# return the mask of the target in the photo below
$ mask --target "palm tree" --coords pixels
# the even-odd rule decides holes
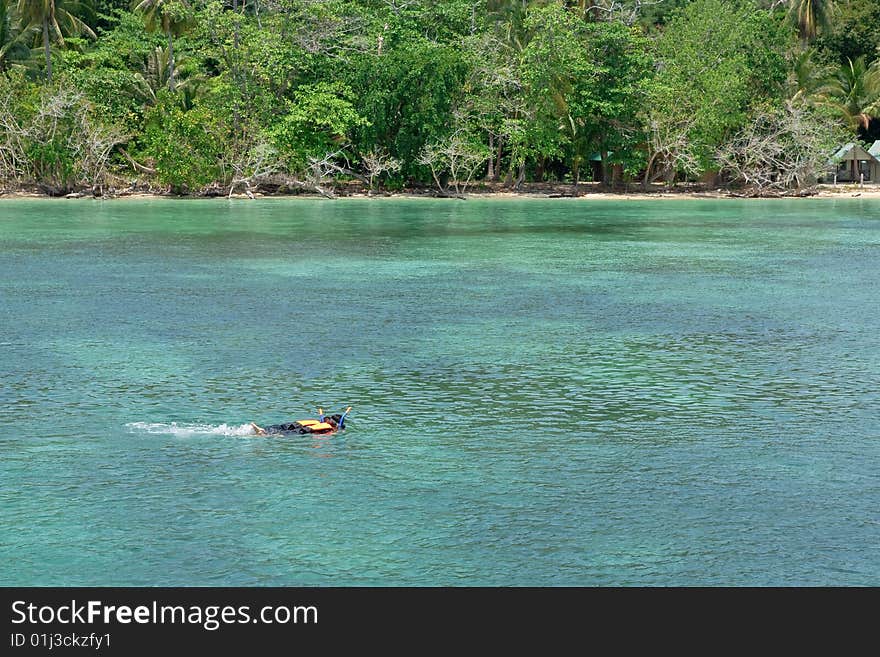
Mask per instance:
[[[61,46],[65,46],[64,35],[86,35],[92,38],[96,38],[94,31],[76,15],[86,7],[83,3],[72,0],[18,0],[18,13],[23,25],[22,32],[37,31],[42,32],[42,45],[45,57],[47,82],[52,82],[52,66],[50,46],[52,41],[58,42]]]
[[[848,60],[828,82],[821,91],[826,100],[827,104],[837,110],[849,127],[855,130],[861,128],[867,130],[872,119],[880,117],[880,60],[876,61],[870,66],[866,65],[864,55],[854,60]]]
[[[534,0],[488,0],[487,7],[489,15],[496,23],[496,32],[503,43],[514,51],[521,52],[526,46],[531,35],[525,25],[526,16],[530,7],[545,4]]]
[[[134,0],[134,11],[143,14],[147,29],[153,31],[160,29],[166,35],[168,42],[168,84],[170,90],[175,91],[175,67],[173,41],[173,36],[182,34],[191,24],[191,9],[187,0]]]
[[[827,28],[830,21],[830,16],[833,10],[833,0],[789,0],[789,15],[796,20],[799,34],[802,40],[809,41],[816,37],[820,29]]]
[[[181,104],[185,109],[191,108],[193,101],[199,90],[199,86],[203,82],[203,78],[200,74],[193,75],[185,67],[181,67],[179,62],[175,63],[173,69],[170,68],[169,55],[168,49],[158,45],[147,57],[141,72],[135,74],[137,79],[137,92],[139,99],[147,105],[152,106],[158,104],[158,94],[161,89],[168,85],[169,78],[172,74],[176,81],[176,91],[181,92],[180,98]]]
[[[829,68],[816,62],[814,58],[815,52],[812,48],[805,48],[794,53],[790,65],[790,70],[786,85],[789,98],[803,100],[811,104],[823,101],[823,93],[827,91],[827,83],[831,72]]]
[[[25,41],[29,33],[21,31],[21,26],[13,6],[13,0],[0,0],[0,72],[8,69],[15,61],[27,59],[29,55],[29,49]]]

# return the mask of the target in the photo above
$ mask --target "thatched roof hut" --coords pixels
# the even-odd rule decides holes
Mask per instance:
[[[853,142],[843,145],[833,156],[831,162],[835,168],[835,181],[840,182],[856,182],[873,183],[880,182],[880,139],[867,149],[860,142]]]

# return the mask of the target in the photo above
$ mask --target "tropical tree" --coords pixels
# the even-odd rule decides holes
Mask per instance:
[[[168,47],[167,67],[168,73],[168,86],[171,91],[175,91],[175,63],[173,41],[173,36],[179,36],[189,28],[192,23],[192,10],[187,0],[134,0],[133,10],[143,15],[147,29],[151,31],[161,30],[167,39]]]
[[[349,135],[355,127],[368,125],[366,119],[359,115],[352,103],[354,92],[348,87],[339,83],[320,82],[315,84],[300,86],[293,94],[294,100],[288,103],[286,114],[280,118],[271,130],[273,145],[294,171],[303,171],[311,161],[321,162],[329,155],[341,154],[350,143]]]
[[[507,176],[512,180],[514,166],[520,166],[520,177],[524,174],[525,152],[529,150],[528,143],[534,139],[537,110],[526,101],[523,59],[533,32],[526,24],[527,14],[531,3],[520,0],[488,0],[486,5],[488,30],[478,38],[471,40],[474,51],[471,74],[472,79],[466,87],[471,91],[468,103],[474,111],[472,119],[487,133],[489,149],[492,155],[488,160],[487,178],[496,179],[501,175],[502,157],[505,150],[509,150],[511,169]]]
[[[472,63],[468,78],[463,86],[465,94],[454,111],[477,132],[484,133],[488,142],[487,179],[496,180],[501,174],[501,161],[505,144],[510,138],[508,121],[524,115],[528,108],[523,92],[522,68],[520,64],[522,53],[516,53],[491,32],[464,41]]]
[[[142,71],[136,74],[138,96],[147,106],[155,106],[159,101],[160,92],[169,85],[169,80],[173,76],[176,81],[175,90],[181,93],[182,106],[186,109],[191,108],[193,98],[203,80],[199,74],[193,75],[189,69],[181,66],[179,61],[172,66],[168,49],[158,45],[154,50],[147,55]]]
[[[645,123],[651,133],[649,158],[659,163],[671,184],[677,170],[669,168],[671,162],[682,172],[691,174],[698,169],[709,174],[715,166],[714,154],[718,146],[746,123],[752,106],[757,102],[777,95],[783,86],[786,76],[785,51],[790,44],[791,33],[770,14],[746,3],[731,3],[720,0],[697,0],[676,13],[654,45],[659,61],[657,74],[652,82],[645,105]]]
[[[169,186],[176,194],[186,190],[197,190],[223,177],[220,168],[223,158],[229,126],[225,117],[214,112],[208,107],[198,106],[188,110],[181,108],[174,94],[163,90],[158,103],[147,114],[140,155],[153,163],[159,182]]]
[[[789,0],[789,14],[796,22],[801,40],[808,41],[815,39],[819,31],[828,27],[830,23],[830,16],[833,9],[832,0]]]
[[[794,53],[790,60],[788,77],[786,84],[788,97],[793,100],[800,99],[808,103],[812,104],[822,100],[822,94],[826,87],[830,72],[828,67],[816,61],[815,52],[812,48],[803,48]]]
[[[587,23],[576,12],[557,6],[550,6],[530,13],[527,23],[535,32],[524,54],[525,78],[530,106],[545,110],[547,117],[552,119],[552,129],[558,136],[550,151],[537,154],[551,157],[562,151],[571,163],[573,181],[577,186],[582,166],[593,152],[598,152],[602,161],[604,183],[611,183],[610,153],[614,153],[615,165],[631,164],[637,142],[641,140],[637,111],[643,100],[642,81],[652,70],[645,54],[647,47],[640,30],[629,28],[618,22]]]
[[[531,32],[525,25],[526,18],[530,5],[544,4],[525,0],[487,0],[487,7],[490,21],[493,25],[496,33],[507,46],[521,52],[528,43]]]
[[[418,164],[419,153],[425,144],[442,138],[449,134],[453,110],[462,92],[469,70],[467,59],[460,46],[435,43],[416,36],[388,47],[381,55],[362,56],[348,77],[348,87],[358,90],[350,100],[361,117],[370,117],[369,121],[353,125],[352,137],[362,151],[385,146],[392,157],[403,162],[400,175],[404,177],[424,178],[429,171]]]
[[[864,54],[870,59],[877,56],[880,43],[880,3],[875,0],[847,0],[836,4],[833,21],[817,40],[816,45],[835,57],[838,62],[845,63],[847,58],[854,60]]]
[[[14,61],[26,59],[29,54],[29,50],[25,42],[26,34],[22,32],[20,22],[16,15],[12,0],[0,0],[0,72],[8,69]]]
[[[868,129],[872,118],[880,117],[880,59],[869,66],[865,63],[865,57],[861,56],[844,64],[823,89],[828,105],[837,111],[846,124],[853,130]]]
[[[38,31],[42,36],[42,43],[46,65],[46,75],[47,81],[52,82],[52,65],[50,45],[53,41],[65,46],[64,36],[83,35],[96,38],[95,33],[77,14],[88,8],[84,3],[73,0],[18,0],[18,14],[23,24],[22,31],[27,32]]]

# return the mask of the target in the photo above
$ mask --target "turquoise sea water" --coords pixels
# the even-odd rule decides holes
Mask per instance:
[[[577,200],[359,200],[334,201],[2,201],[0,207],[0,585],[663,585],[880,584],[880,202],[864,200],[602,202]],[[353,404],[349,431],[329,439],[250,436],[245,422],[279,422]]]

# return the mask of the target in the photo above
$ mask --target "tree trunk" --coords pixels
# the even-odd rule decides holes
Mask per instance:
[[[647,164],[644,176],[642,180],[642,189],[647,190],[649,185],[651,172],[654,163],[658,153],[653,153],[650,157]]]
[[[495,180],[497,180],[501,173],[501,160],[502,156],[503,140],[499,137],[497,147],[497,151],[495,165]]]
[[[231,72],[234,84],[239,88],[240,96],[233,106],[233,135],[238,138],[239,130],[239,103],[243,101],[244,95],[243,90],[239,81],[238,67],[239,61],[239,27],[238,0],[233,0],[234,25],[233,44],[233,64]]]
[[[624,176],[623,165],[619,163],[615,163],[617,164],[612,165],[612,181],[611,179],[612,188],[618,188],[623,185],[624,179],[623,181]]]
[[[514,185],[514,190],[519,190],[524,181],[525,177],[525,170],[526,166],[524,161],[520,166],[516,181]]]
[[[169,55],[169,88],[172,92],[175,91],[174,73],[175,65],[173,46],[173,40],[170,28],[167,32]]]
[[[494,136],[492,132],[489,132],[489,152],[487,174],[487,179],[490,180],[494,179],[495,176],[494,171]]]
[[[42,31],[44,52],[45,56],[47,80],[51,84],[52,78],[52,65],[48,26],[48,15],[43,18]]]
[[[238,0],[233,0],[233,12],[236,16],[236,19],[234,23],[233,44],[234,51],[235,51],[237,55],[239,43],[239,24],[237,19],[238,11]]]
[[[605,150],[601,150],[601,159],[603,184],[607,187],[612,184],[612,171],[607,162],[608,156],[608,152]]]

